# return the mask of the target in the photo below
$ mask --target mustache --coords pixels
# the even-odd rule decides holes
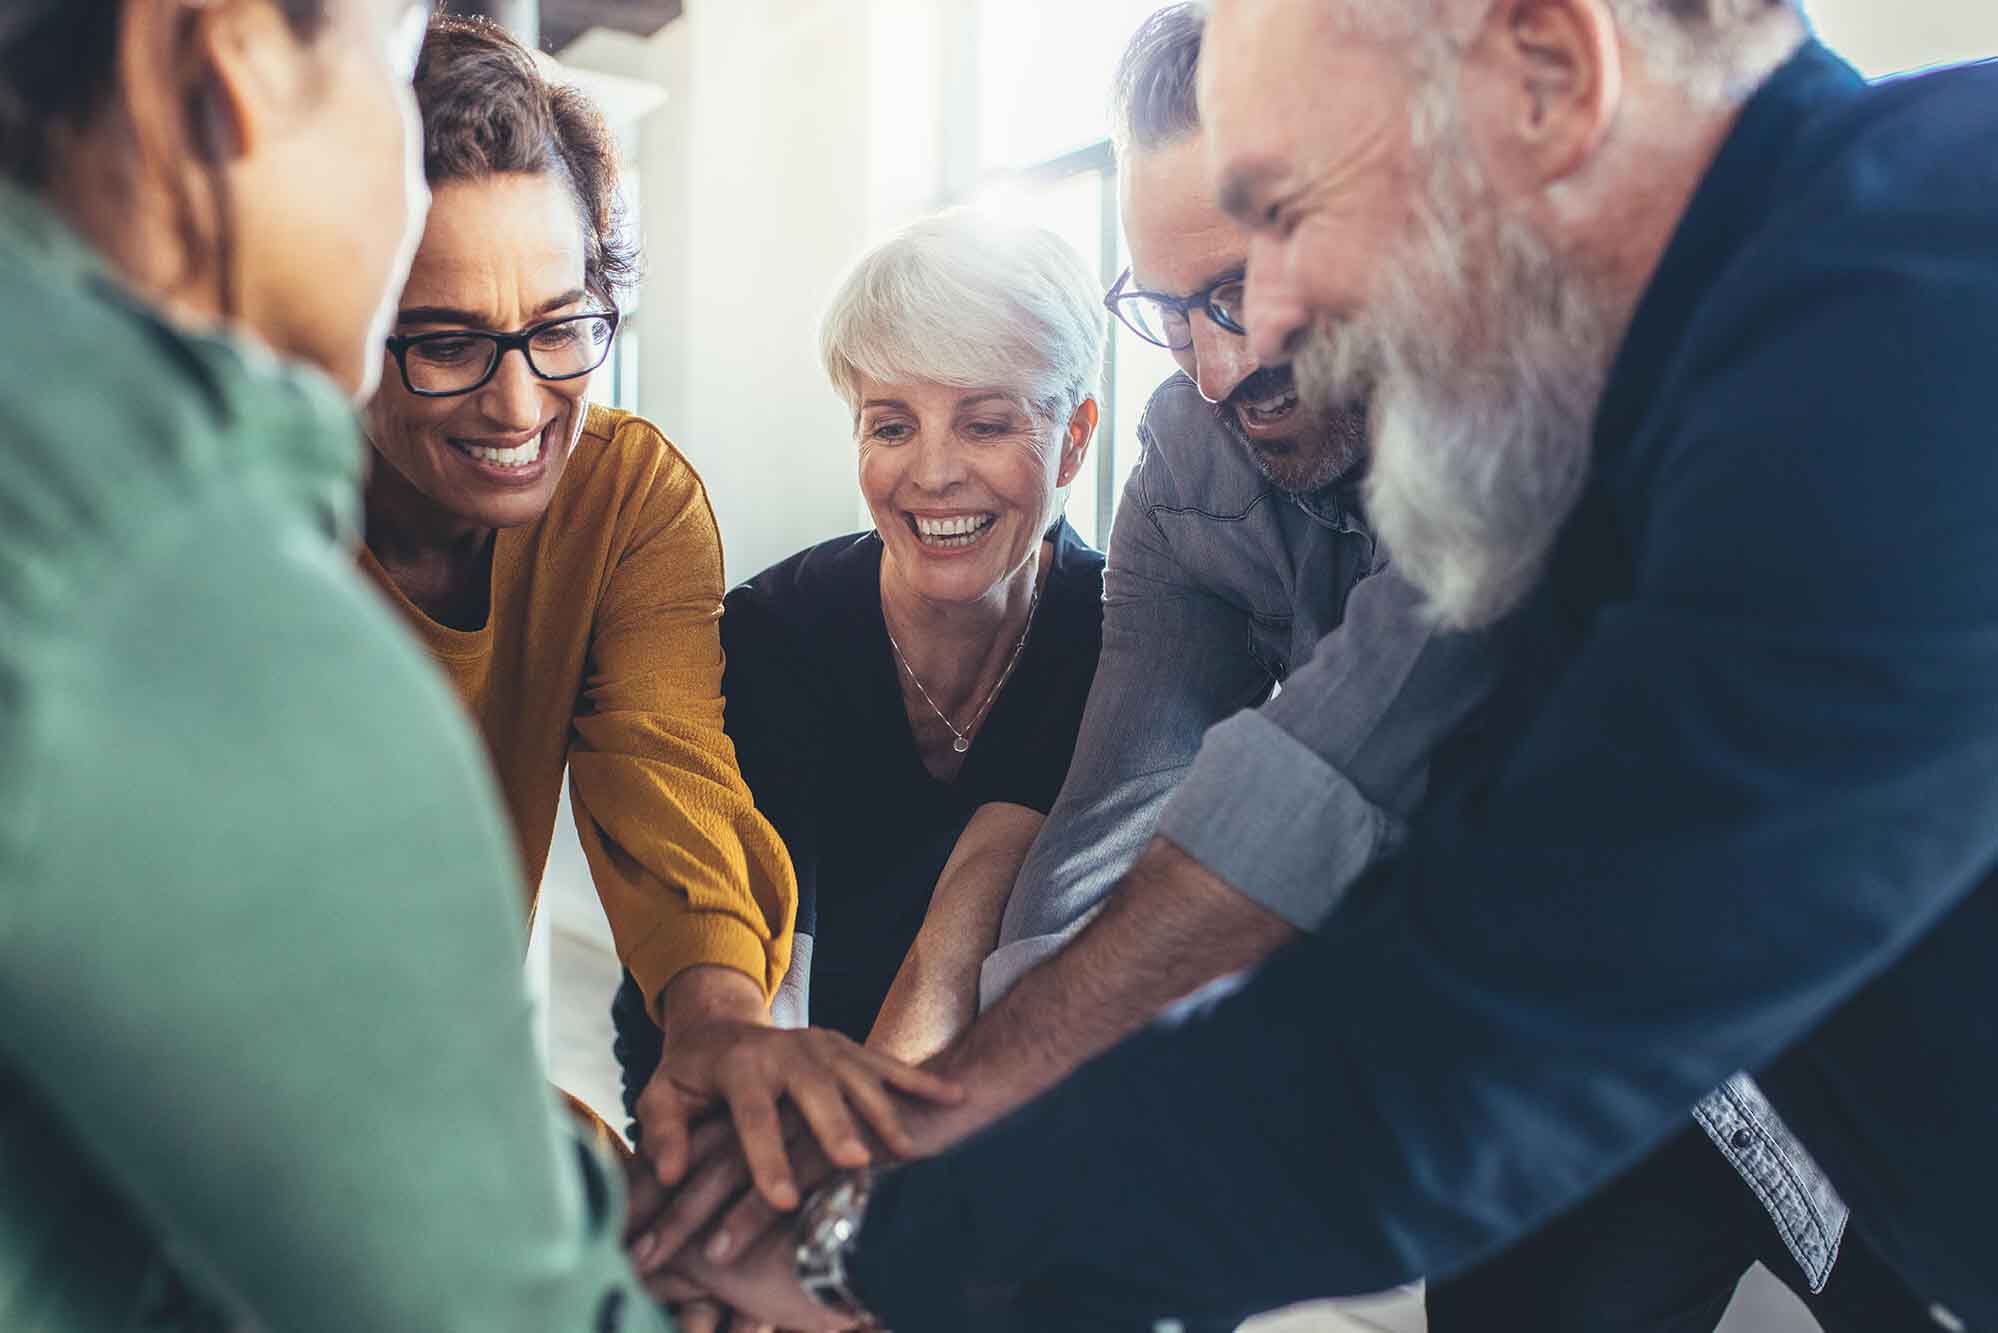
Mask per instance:
[[[1295,384],[1294,372],[1289,365],[1261,367],[1244,379],[1220,406],[1237,407],[1247,403],[1262,402],[1293,391]]]

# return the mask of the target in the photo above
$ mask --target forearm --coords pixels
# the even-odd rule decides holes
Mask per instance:
[[[900,1059],[917,1063],[939,1053],[977,1018],[979,968],[997,941],[1001,920],[1019,868],[1044,820],[1037,812],[1020,806],[992,805],[979,810],[965,830],[938,880],[922,928],[902,964],[876,1018],[867,1044]]]
[[[1044,1091],[1084,1063],[1155,1018],[1168,1006],[1218,979],[1251,967],[1298,935],[1290,925],[1229,887],[1168,841],[1154,839],[1096,917],[1069,947],[1040,965],[928,1067],[966,1086],[967,1101],[958,1107],[925,1109],[914,1116],[916,1140],[925,1154],[939,1151]]]

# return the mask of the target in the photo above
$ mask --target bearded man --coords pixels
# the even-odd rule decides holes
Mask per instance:
[[[1219,198],[1250,233],[1245,322],[1263,364],[1295,358],[1307,405],[1370,404],[1369,516],[1440,625],[1521,627],[1528,650],[1462,741],[1482,776],[1431,798],[1396,863],[1361,880],[1324,924],[1230,994],[1126,1042],[1024,1110],[940,1156],[817,1195],[805,1246],[762,1250],[737,1278],[746,1303],[789,1281],[791,1256],[835,1263],[854,1301],[898,1328],[1006,1326],[1006,1292],[1034,1278],[1150,1288],[1223,1312],[1455,1275],[1610,1196],[1730,1071],[1746,1068],[1853,1209],[1843,1244],[1876,1260],[1936,1328],[1998,1327],[1989,1217],[1998,1189],[1998,984],[1998,547],[1988,365],[1998,337],[1998,66],[1967,67],[1871,86],[1813,39],[1790,0],[1218,0],[1203,57],[1202,114]],[[1013,1221],[1038,1198],[1039,1226]]]

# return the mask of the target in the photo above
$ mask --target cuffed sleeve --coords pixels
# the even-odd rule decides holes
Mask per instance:
[[[655,1021],[663,989],[688,966],[718,965],[747,973],[771,996],[787,971],[796,900],[796,884],[785,846],[754,805],[723,723],[721,616],[723,579],[719,533],[701,483],[678,453],[665,445],[645,498],[619,521],[631,523],[599,604],[569,758],[572,803],[579,837],[622,959],[642,988]],[[621,430],[653,430],[634,417]]]
[[[1105,571],[1101,652],[1066,780],[1018,876],[1004,916],[997,948],[981,970],[981,1005],[990,1007],[1034,964],[1060,948],[1082,926],[1142,851],[1168,798],[1199,750],[1203,733],[1216,721],[1266,698],[1274,681],[1240,646],[1247,639],[1250,614],[1207,589],[1179,561],[1151,513],[1167,462],[1148,439],[1144,458],[1129,480],[1116,518]]]
[[[1237,890],[1300,930],[1315,929],[1336,904],[1340,892],[1392,848],[1402,829],[1401,821],[1366,797],[1352,782],[1260,712],[1244,712],[1208,732],[1198,760],[1167,806],[1157,831]]]
[[[1344,618],[1263,708],[1228,719],[1209,731],[1191,770],[1166,805],[1158,830],[1218,877],[1299,929],[1316,929],[1363,872],[1391,853],[1428,789],[1428,771],[1437,745],[1489,696],[1500,675],[1505,631],[1473,635],[1442,632],[1422,612],[1420,594],[1394,571],[1391,563],[1357,583],[1347,599]]]

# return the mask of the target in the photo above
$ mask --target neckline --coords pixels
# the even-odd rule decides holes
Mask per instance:
[[[391,599],[414,623],[417,630],[435,654],[455,659],[470,659],[490,653],[494,637],[494,625],[499,613],[499,593],[502,582],[502,563],[511,561],[513,550],[511,536],[516,529],[501,528],[495,531],[493,552],[488,575],[487,613],[485,623],[477,629],[463,630],[441,623],[411,601],[368,546],[361,545],[362,565],[387,591]]]
[[[867,613],[853,623],[865,626],[872,641],[869,649],[879,705],[896,719],[905,761],[934,792],[953,793],[965,790],[975,768],[982,773],[992,746],[984,743],[995,728],[1010,725],[1011,703],[1023,681],[1036,677],[1047,651],[1044,645],[1051,636],[1045,619],[1062,600],[1056,589],[1066,587],[1065,574],[1071,572],[1077,554],[1086,549],[1064,517],[1047,540],[1053,548],[1041,590],[1037,621],[1028,636],[1012,674],[993,700],[954,777],[938,778],[926,765],[903,699],[900,665],[890,641],[879,586],[885,545],[874,530],[865,534],[872,547],[871,557],[863,562],[868,579]]]

